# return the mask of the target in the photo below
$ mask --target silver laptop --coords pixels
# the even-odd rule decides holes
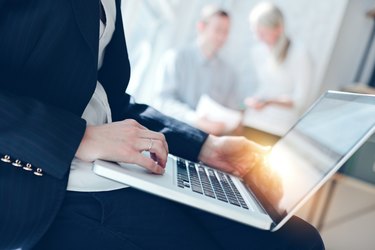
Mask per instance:
[[[99,160],[95,161],[93,170],[96,174],[150,193],[231,219],[261,229],[275,231],[281,227],[345,162],[375,131],[375,96],[329,91],[322,95],[292,128],[274,145],[263,166],[254,169],[242,179],[216,170],[212,168],[171,155],[169,157],[164,175],[156,175],[134,164],[120,164]]]

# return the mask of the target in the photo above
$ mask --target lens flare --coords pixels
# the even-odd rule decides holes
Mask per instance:
[[[294,176],[293,165],[294,167],[293,161],[293,157],[291,157],[285,148],[278,147],[273,149],[272,150],[266,158],[266,165],[271,168],[280,176],[284,183],[285,182],[292,181]]]

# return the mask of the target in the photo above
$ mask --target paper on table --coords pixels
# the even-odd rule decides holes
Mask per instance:
[[[205,117],[205,118],[213,121],[222,122],[225,124],[225,132],[229,132],[233,130],[238,127],[242,119],[242,112],[225,107],[215,101],[207,95],[202,95],[198,103],[196,110],[198,116],[201,117]]]

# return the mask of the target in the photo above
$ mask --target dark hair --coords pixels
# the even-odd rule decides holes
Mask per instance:
[[[225,17],[229,18],[229,13],[215,5],[208,5],[202,8],[201,15],[200,21],[206,23],[213,17],[216,16]]]

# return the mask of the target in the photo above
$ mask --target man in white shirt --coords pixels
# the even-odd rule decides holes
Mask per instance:
[[[163,59],[160,78],[158,80],[159,88],[157,99],[154,104],[164,113],[205,131],[209,133],[219,135],[225,133],[225,125],[221,122],[210,120],[205,117],[200,117],[196,111],[197,106],[202,95],[206,94],[212,99],[218,103],[229,108],[238,110],[240,106],[239,88],[235,73],[231,66],[222,59],[218,53],[225,43],[227,39],[230,27],[230,18],[227,12],[213,5],[209,5],[203,8],[201,18],[197,25],[198,35],[196,41],[192,44],[181,49],[168,51]]]

